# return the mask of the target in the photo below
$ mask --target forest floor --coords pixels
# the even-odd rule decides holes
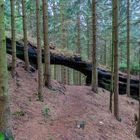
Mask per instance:
[[[136,125],[134,119],[134,113],[138,113],[138,101],[130,99],[125,96],[120,96],[120,114],[122,121],[119,123],[109,111],[109,92],[103,89],[99,88],[99,93],[97,94],[91,92],[91,88],[86,86],[65,86],[55,81],[52,82],[54,89],[52,90],[44,89],[44,102],[37,101],[37,73],[31,73],[25,72],[22,62],[17,66],[17,79],[12,79],[9,75],[9,92],[11,100],[11,106],[13,129],[13,133],[16,140],[137,140],[135,133],[135,129]],[[85,126],[84,128],[78,128],[77,125],[78,121],[84,122]]]

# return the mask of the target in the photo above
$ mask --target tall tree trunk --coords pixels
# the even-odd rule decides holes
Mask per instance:
[[[87,59],[90,60],[90,37],[89,24],[89,20],[87,16]]]
[[[114,40],[114,30],[112,30],[112,54],[111,54],[111,59],[113,60],[111,61],[111,85],[110,85],[110,103],[109,103],[109,109],[110,109],[110,111],[112,112],[112,98],[113,98],[113,93],[114,93],[114,44],[113,44],[113,40]],[[112,22],[112,23],[114,23]],[[114,10],[114,9],[113,9]],[[113,20],[112,21],[113,21]]]
[[[53,0],[53,8],[54,20],[53,24],[54,22],[54,35],[56,35],[56,7],[55,0]],[[58,75],[57,70],[58,70],[56,65],[54,65],[54,79],[57,79],[57,73]]]
[[[119,116],[119,95],[118,97],[119,92],[118,79],[118,0],[114,0],[112,1],[113,3],[113,10],[114,8],[113,13],[113,39],[114,55],[114,115],[118,121],[120,119]]]
[[[61,43],[63,50],[66,46],[65,43],[65,26],[64,13],[64,4],[63,0],[61,0]],[[65,66],[61,66],[61,73],[62,79],[62,83],[65,84],[67,83],[67,79],[66,68]]]
[[[94,0],[92,0],[92,22],[93,30],[92,28],[93,32],[93,44],[92,59],[92,92],[93,90],[96,94],[98,92],[98,88],[97,77],[97,72],[96,68],[97,64],[96,59],[96,1]]]
[[[11,133],[11,128],[10,117],[11,119],[9,103],[8,90],[8,78],[7,65],[6,50],[5,33],[4,15],[4,0],[0,0],[0,31],[0,134],[2,139],[5,140],[13,140],[12,131]],[[3,139],[2,137],[3,135]]]
[[[106,55],[107,45],[107,41],[105,39],[104,50],[104,65],[107,66],[107,59]]]
[[[44,35],[43,33],[44,37],[44,47],[45,61],[45,69],[44,74],[45,86],[49,88],[51,87],[51,73],[50,68],[51,70],[50,63],[50,50],[48,42],[48,0],[42,0],[43,8],[43,31]]]
[[[12,77],[15,77],[16,73],[16,45],[15,30],[15,11],[14,4],[14,0],[10,0],[11,10],[11,28],[12,42]]]
[[[129,98],[130,96],[130,42],[129,44],[130,40],[130,27],[129,18],[130,20],[129,13],[129,6],[130,8],[129,0],[127,0],[127,86],[126,93],[128,96]]]
[[[112,47],[111,52],[112,50],[111,57],[111,78],[110,93],[110,98],[109,105],[109,109],[112,113],[112,102],[113,104],[112,99],[113,101],[112,97],[113,99],[114,87],[114,13],[113,0],[112,2]]]
[[[34,33],[34,21],[33,8],[34,4],[33,6],[33,0],[30,0],[30,33],[32,37]]]
[[[140,137],[140,81],[139,84],[139,117],[136,129],[136,134],[139,139]],[[139,50],[139,82],[140,80],[140,48]]]
[[[39,4],[40,6],[40,0],[36,0],[36,17],[37,23],[36,21],[37,33],[37,56],[38,70],[38,97],[40,101],[42,100],[43,88],[43,75],[42,60],[42,56],[41,41],[41,32],[40,28],[41,30],[40,17],[40,9]]]
[[[27,39],[27,23],[26,19],[27,19],[26,15],[26,11],[25,8],[26,10],[25,3],[26,5],[26,0],[22,0],[22,9],[23,23],[23,31],[24,45],[24,53],[25,67],[26,70],[29,71],[29,59],[28,52]]]
[[[81,50],[80,37],[80,0],[79,1],[79,11],[77,13],[77,52],[81,57]],[[80,72],[76,73],[78,74],[77,77],[78,79],[77,80],[79,85],[81,85],[81,73]]]

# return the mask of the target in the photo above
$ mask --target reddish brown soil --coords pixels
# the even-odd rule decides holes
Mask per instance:
[[[9,85],[9,93],[11,97],[11,105],[13,129],[13,133],[16,140],[136,140],[135,134],[135,130],[134,113],[138,112],[138,102],[134,100],[129,99],[125,96],[120,96],[120,114],[122,121],[118,122],[108,110],[109,106],[109,93],[103,89],[99,89],[99,93],[97,94],[92,93],[90,87],[82,86],[65,86],[66,90],[64,94],[60,90],[64,91],[63,86],[55,81],[53,83],[55,90],[44,89],[44,102],[37,101],[37,73],[32,74],[24,71],[21,63],[17,69],[19,77],[14,81],[10,76]],[[76,126],[76,120],[82,120],[86,123],[84,129],[78,129]],[[41,111],[47,106],[49,109],[49,116],[45,117]]]

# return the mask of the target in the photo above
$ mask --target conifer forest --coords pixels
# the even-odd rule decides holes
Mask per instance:
[[[140,0],[0,0],[0,140],[140,140]]]

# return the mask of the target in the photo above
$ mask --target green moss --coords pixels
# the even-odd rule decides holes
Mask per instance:
[[[0,140],[15,140],[11,137],[7,137],[3,132],[0,132]]]
[[[0,140],[5,140],[5,136],[1,131],[0,134]]]

